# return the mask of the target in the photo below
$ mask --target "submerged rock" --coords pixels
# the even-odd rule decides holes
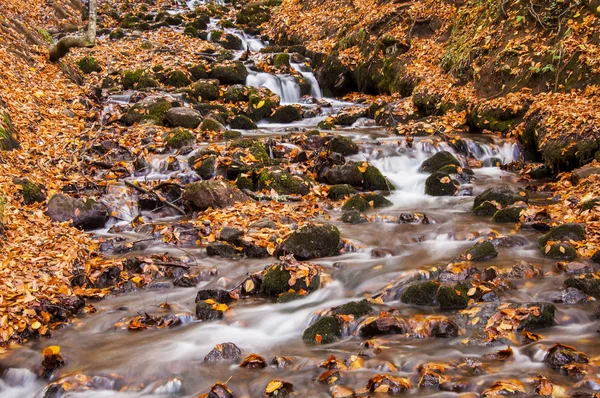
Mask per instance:
[[[276,255],[280,256],[288,254],[293,254],[297,259],[302,260],[336,255],[339,251],[340,241],[340,233],[336,226],[329,224],[309,224],[299,229],[290,235],[277,249]]]
[[[109,218],[109,212],[107,206],[92,199],[88,199],[84,202],[83,200],[73,198],[64,194],[54,194],[48,203],[47,214],[52,221],[59,222],[72,221],[74,226],[80,228],[87,230],[99,228],[103,227]]]

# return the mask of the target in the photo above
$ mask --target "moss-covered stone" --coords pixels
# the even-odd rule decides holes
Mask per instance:
[[[125,33],[121,28],[118,28],[114,29],[110,32],[109,37],[110,40],[118,40],[124,37],[125,37]]]
[[[258,128],[256,124],[253,120],[248,117],[244,115],[237,115],[230,119],[229,123],[231,128],[233,129],[250,130],[254,130]]]
[[[212,80],[204,79],[200,79],[195,82],[192,87],[193,92],[196,97],[200,100],[205,101],[210,101],[217,100],[220,95],[219,80],[210,79]]]
[[[563,260],[570,261],[574,260],[577,256],[577,252],[575,248],[570,244],[565,242],[559,243],[554,243],[547,248],[547,247],[542,248],[545,257],[558,260]]]
[[[209,75],[211,79],[216,79],[222,84],[244,84],[248,75],[246,68],[243,63],[239,61],[214,65],[210,71]]]
[[[359,318],[372,312],[372,308],[370,304],[365,300],[350,302],[334,308],[332,312],[335,315],[352,315],[356,318]]]
[[[265,146],[262,142],[256,139],[242,138],[242,139],[234,141],[230,144],[230,148],[240,148],[249,149],[250,153],[262,164],[268,164],[270,159],[269,155]]]
[[[277,249],[276,255],[280,256],[288,254],[293,254],[297,259],[302,260],[332,256],[338,254],[341,236],[339,230],[334,225],[328,224],[310,224],[300,228],[290,235]]]
[[[355,194],[357,192],[355,188],[350,185],[346,184],[339,184],[331,186],[328,192],[328,198],[333,200],[337,200],[344,199]]]
[[[184,28],[183,34],[187,36],[195,38],[196,37],[198,37],[198,31],[194,26],[190,25],[189,25]]]
[[[10,116],[7,112],[3,112],[5,113],[0,113],[0,151],[8,151],[20,148],[20,144],[17,138],[17,134],[14,125]]]
[[[207,67],[202,63],[191,66],[191,67],[188,68],[188,71],[191,76],[193,80],[207,79],[209,76],[209,72]]]
[[[165,135],[164,140],[168,147],[175,149],[178,149],[184,146],[191,144],[196,138],[194,134],[188,130],[180,128],[173,129]]]
[[[139,22],[140,22],[140,18],[131,14],[126,14],[120,22],[120,27],[124,29],[131,29],[136,28]]]
[[[204,301],[196,302],[196,315],[199,320],[204,321],[214,320],[223,318],[223,312],[213,309],[211,304],[209,304]]]
[[[293,285],[288,284],[291,278],[291,273],[284,264],[273,264],[267,268],[263,276],[261,287],[262,294],[272,297],[276,297],[292,289],[296,291],[304,290],[310,293],[316,290],[320,287],[320,276],[318,275],[314,276],[310,281],[309,285],[306,284],[306,278],[298,278]]]
[[[300,106],[292,105],[283,105],[276,109],[274,113],[269,116],[268,120],[273,123],[281,123],[285,124],[294,122],[302,119],[302,109]]]
[[[300,299],[304,297],[300,294],[296,292],[285,292],[278,297],[276,301],[281,304],[286,303]]]
[[[521,212],[525,210],[525,208],[521,206],[510,206],[503,209],[501,209],[494,213],[492,220],[493,222],[502,223],[514,223],[519,222],[520,218]]]
[[[269,90],[263,90],[251,93],[248,98],[248,103],[247,114],[252,120],[257,121],[264,119],[270,116],[279,105],[280,102],[279,97],[274,94]]]
[[[171,86],[178,88],[184,87],[189,85],[192,83],[190,79],[186,73],[180,70],[173,70],[166,75],[164,79],[164,83]]]
[[[232,245],[228,243],[222,242],[211,242],[207,247],[207,256],[212,257],[235,258],[238,254],[236,248]]]
[[[216,120],[212,118],[206,117],[202,122],[199,128],[203,131],[214,131],[219,132],[224,131],[226,130],[224,126],[221,123]]]
[[[383,175],[375,166],[369,165],[363,175],[363,189],[371,191],[383,191],[387,192],[395,190],[395,186],[386,178]]]
[[[480,204],[480,205],[473,209],[473,213],[478,216],[490,216],[495,214],[501,207],[502,206],[498,203],[489,201],[485,201]]]
[[[226,130],[223,134],[223,138],[226,140],[236,140],[242,138],[242,133],[238,131],[234,130]]]
[[[123,118],[123,122],[128,125],[132,125],[136,123],[145,122],[149,122],[158,125],[162,125],[166,113],[173,105],[165,99],[155,98],[147,101],[143,101],[134,105],[129,110]]]
[[[13,181],[21,187],[21,194],[24,204],[29,205],[36,203],[44,202],[46,200],[46,196],[44,192],[44,186],[36,184],[27,179],[17,179]]]
[[[270,20],[270,10],[268,6],[260,2],[253,2],[244,6],[237,14],[236,19],[236,23],[239,25],[244,25],[252,27],[257,27],[262,24]]]
[[[559,241],[563,242],[570,241],[580,241],[585,240],[586,236],[586,229],[584,224],[572,223],[567,223],[553,228],[547,233],[538,239],[538,245],[541,247],[545,247],[549,241]]]
[[[384,196],[380,194],[368,194],[360,195],[360,194],[354,196],[347,201],[342,208],[344,210],[355,210],[364,211],[370,208],[377,208],[388,207],[394,204]]]
[[[427,178],[425,182],[425,194],[432,196],[455,196],[458,192],[460,184],[457,180],[451,178],[449,175],[442,172],[436,171]]]
[[[488,241],[483,241],[477,243],[465,253],[467,260],[472,261],[482,261],[490,259],[496,257],[498,253],[495,247],[492,242]]]
[[[138,69],[134,70],[126,70],[122,73],[121,82],[125,90],[134,89],[136,85],[145,75],[145,71],[142,69]]]
[[[454,287],[446,286],[441,286],[437,292],[436,296],[436,300],[439,305],[441,309],[462,309],[467,307],[469,299],[467,295],[467,289],[464,289],[464,285],[458,285]]]
[[[473,209],[477,209],[482,204],[486,201],[499,203],[498,204],[503,208],[521,201],[528,203],[528,196],[526,192],[517,190],[509,186],[496,186],[485,191],[476,197],[474,202]],[[488,215],[493,215],[495,211],[494,212]]]
[[[201,160],[199,160],[197,156],[193,156],[188,159],[188,163],[190,166],[202,179],[207,180],[212,179],[216,174],[216,156],[213,155]]]
[[[334,130],[335,128],[335,123],[331,120],[326,119],[321,121],[317,124],[317,128],[324,130]]]
[[[459,166],[454,164],[450,164],[442,167],[438,170],[436,171],[450,175],[453,174],[459,174],[462,172],[462,168]]]
[[[438,283],[431,281],[426,282],[414,284],[408,287],[403,293],[401,297],[401,301],[405,303],[410,304],[424,306],[433,306],[437,304],[436,299],[436,295],[440,287]]]
[[[348,224],[357,224],[364,223],[368,222],[368,221],[364,215],[358,210],[347,210],[342,214],[341,221]]]
[[[141,79],[137,82],[136,87],[137,89],[142,90],[150,88],[155,88],[159,87],[159,83],[155,79],[145,76],[144,76],[140,78]]]
[[[570,288],[575,288],[581,291],[587,295],[595,297],[600,299],[600,279],[596,279],[594,274],[581,274],[583,275],[572,276],[566,279],[564,283],[565,287]]]
[[[275,54],[273,58],[273,65],[278,68],[290,68],[290,54],[286,53],[278,53],[280,54]]]
[[[307,180],[304,178],[290,174],[287,170],[276,168],[271,169],[265,169],[260,173],[258,181],[260,190],[267,190],[274,189],[278,194],[287,195],[307,195],[310,191],[310,186]]]
[[[89,56],[85,56],[78,61],[78,65],[81,70],[84,74],[89,74],[95,72],[100,72],[102,69],[99,64],[95,57]]]
[[[316,322],[305,330],[302,337],[305,342],[310,343],[330,344],[338,340],[342,335],[342,328],[336,317],[330,316],[322,317]]]
[[[439,170],[443,167],[448,165],[452,165],[461,166],[460,162],[450,152],[446,151],[442,151],[435,154],[431,157],[423,162],[420,167],[421,172],[431,173],[435,172]]]
[[[359,152],[359,146],[355,143],[349,138],[342,136],[336,135],[329,140],[326,146],[326,148],[330,151],[339,153],[345,156],[348,156],[356,154]]]

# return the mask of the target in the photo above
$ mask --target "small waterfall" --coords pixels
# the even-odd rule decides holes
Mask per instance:
[[[246,80],[247,85],[255,87],[265,87],[269,89],[274,93],[279,95],[283,104],[289,104],[298,103],[300,99],[300,87],[293,77],[288,75],[274,75],[267,73],[249,71],[249,74]]]
[[[311,94],[314,98],[321,99],[322,97],[322,93],[318,82],[313,72],[306,67],[298,63],[290,63],[291,67],[295,70],[299,72],[310,82],[311,86]]]

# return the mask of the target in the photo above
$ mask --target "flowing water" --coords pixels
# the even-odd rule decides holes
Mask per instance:
[[[474,217],[471,212],[473,196],[433,197],[424,194],[426,174],[418,172],[420,164],[437,151],[446,150],[459,155],[451,145],[441,140],[417,139],[409,146],[404,139],[390,136],[384,128],[359,123],[339,131],[361,145],[361,151],[353,160],[366,160],[380,169],[398,188],[389,197],[394,206],[370,212],[382,216],[380,221],[354,225],[341,223],[339,209],[330,209],[331,221],[360,249],[336,257],[314,260],[331,275],[331,283],[304,298],[284,305],[257,298],[236,302],[221,321],[200,322],[187,316],[183,325],[169,329],[134,332],[116,329],[114,324],[124,318],[146,313],[160,313],[159,305],[165,301],[171,304],[173,313],[194,312],[195,293],[202,288],[234,288],[248,273],[261,270],[274,259],[253,259],[231,260],[207,257],[204,248],[186,248],[183,254],[179,249],[153,242],[142,254],[169,252],[191,258],[195,268],[208,276],[194,288],[149,289],[121,295],[93,303],[98,312],[76,320],[64,329],[56,331],[52,339],[35,341],[14,349],[2,361],[1,398],[44,397],[46,383],[34,374],[41,361],[41,349],[50,344],[59,345],[67,363],[61,374],[79,372],[95,377],[95,391],[69,393],[68,397],[194,397],[209,390],[214,383],[226,381],[237,397],[260,397],[270,379],[280,379],[293,383],[296,397],[330,397],[329,387],[316,380],[323,371],[317,365],[333,354],[342,361],[365,350],[362,337],[352,335],[327,346],[306,345],[300,338],[316,312],[373,294],[391,283],[406,283],[414,277],[418,269],[428,266],[443,266],[474,244],[474,237],[483,236],[493,229],[502,234],[516,234],[523,240],[520,246],[499,249],[499,257],[484,264],[506,269],[521,259],[534,262],[549,272],[554,264],[544,261],[535,244],[536,234],[526,230],[515,232],[512,224],[492,224],[489,218]],[[554,342],[573,344],[593,357],[600,353],[596,344],[596,324],[588,318],[589,307],[558,305],[557,326],[541,331],[544,340],[513,348],[514,356],[468,378],[470,391],[481,392],[481,387],[501,378],[531,379],[541,372],[551,372],[542,361],[547,348]],[[466,357],[479,357],[505,347],[468,345],[461,343],[471,333],[462,329],[459,337],[447,339],[422,339],[393,335],[382,338],[385,349],[378,356],[366,359],[364,368],[345,372],[344,385],[360,389],[376,373],[389,372],[389,361],[396,366],[395,376],[414,376],[416,368],[422,363],[461,361]],[[492,186],[501,184],[520,185],[517,176],[490,166],[492,157],[506,165],[522,156],[516,143],[487,136],[466,136],[467,149],[487,167],[475,169],[475,178],[470,185],[475,195]],[[203,358],[215,345],[232,341],[246,354],[257,353],[268,361],[277,356],[294,357],[292,365],[282,369],[272,366],[259,370],[247,370],[230,363],[203,362]],[[499,293],[503,302],[551,301],[560,288],[556,278],[515,281],[515,289]],[[247,84],[267,87],[281,96],[283,103],[300,102],[299,88],[290,76],[251,72]],[[135,201],[135,194],[116,185],[104,200],[118,213],[119,223],[126,223],[138,214],[129,203]],[[247,134],[258,136],[274,136],[290,131],[314,127],[326,114],[290,125],[261,124],[259,130]],[[190,173],[185,156],[179,157],[181,170],[167,173],[164,166],[166,155],[154,155],[151,175],[139,178],[165,180],[171,175]],[[400,224],[386,221],[386,216],[396,216],[405,212],[423,212],[432,220],[430,224]],[[397,301],[386,302],[407,315],[440,313],[432,308],[410,306]],[[293,64],[312,84],[313,97],[320,98],[321,93],[313,74],[302,65]],[[458,394],[415,388],[413,396],[454,396]],[[266,46],[256,39],[237,32],[255,50]],[[329,98],[332,106],[325,111],[334,113],[346,104]],[[131,94],[112,97],[112,103],[128,103]],[[572,384],[557,372],[552,372],[552,380]],[[386,249],[386,257],[373,257],[372,249]],[[176,222],[178,217],[168,216],[155,222]],[[141,237],[133,233],[122,234],[128,241]],[[117,392],[121,383],[130,386],[129,391]],[[107,228],[96,232],[102,236],[111,236]],[[115,382],[115,374],[124,382]],[[219,274],[210,276],[216,268]]]

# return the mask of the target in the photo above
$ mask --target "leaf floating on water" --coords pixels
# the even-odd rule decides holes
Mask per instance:
[[[273,380],[266,386],[265,391],[268,394],[272,393],[277,390],[283,386],[283,382],[282,382],[278,380]]]
[[[357,166],[359,171],[364,174],[368,168],[368,164],[367,162],[363,162],[361,165]]]
[[[44,356],[48,356],[55,355],[60,353],[60,346],[55,345],[44,348],[42,351],[42,355]]]

